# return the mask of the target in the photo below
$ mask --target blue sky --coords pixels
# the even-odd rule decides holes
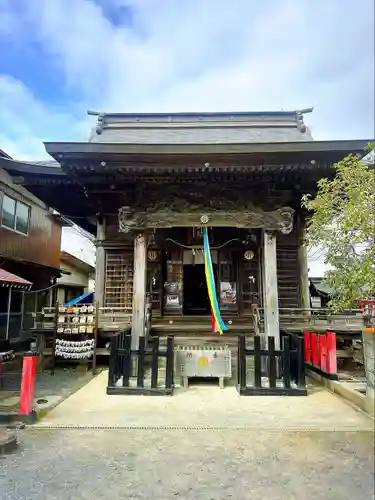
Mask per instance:
[[[371,138],[374,134],[374,0],[75,0],[0,0],[0,148],[19,159],[42,159],[46,157],[42,140],[86,140],[94,119],[86,116],[86,109],[119,112],[225,111],[298,109],[314,106],[314,113],[305,117],[316,139]]]

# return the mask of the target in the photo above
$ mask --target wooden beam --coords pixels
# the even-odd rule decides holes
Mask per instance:
[[[263,268],[264,284],[263,288],[264,320],[264,338],[272,336],[275,338],[275,348],[280,349],[280,337],[278,295],[277,264],[276,249],[276,234],[264,230],[262,231],[263,249]]]
[[[146,298],[147,266],[147,237],[145,233],[140,233],[135,236],[134,243],[134,262],[133,285],[132,323],[132,350],[137,350],[139,346],[139,339],[145,335],[145,318]]]
[[[178,227],[199,227],[204,223],[211,227],[263,228],[274,231],[278,230],[285,234],[289,234],[293,228],[294,209],[287,207],[282,207],[276,210],[267,212],[257,208],[252,211],[248,210],[217,210],[213,211],[203,207],[199,210],[192,212],[188,210],[179,212],[170,210],[161,210],[137,211],[130,207],[122,207],[119,211],[118,221],[119,223],[119,231],[126,233],[139,230]]]

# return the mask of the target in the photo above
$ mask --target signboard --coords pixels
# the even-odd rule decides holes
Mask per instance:
[[[227,346],[222,347],[200,346],[194,346],[190,347],[184,346],[177,346],[175,350],[176,368],[176,376],[187,377],[213,377],[218,378],[227,377],[231,377],[231,352]]]

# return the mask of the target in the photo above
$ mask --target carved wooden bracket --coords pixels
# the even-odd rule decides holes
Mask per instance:
[[[181,213],[165,210],[159,210],[139,212],[129,207],[123,207],[119,209],[118,219],[120,232],[128,233],[132,231],[161,228],[180,227],[197,227],[202,226],[202,220],[206,221],[205,225],[213,227],[261,228],[272,231],[279,231],[284,234],[289,234],[293,229],[294,209],[287,207],[282,207],[276,210],[268,212],[258,209],[251,211],[236,211],[232,210],[226,211],[217,210],[211,211],[202,207],[202,211],[186,212]]]

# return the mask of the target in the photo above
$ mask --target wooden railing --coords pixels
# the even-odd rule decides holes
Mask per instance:
[[[131,307],[98,307],[98,326],[101,331],[117,331],[122,330],[131,324]],[[31,330],[54,330],[56,319],[56,306],[52,307],[45,307],[39,312],[30,313],[31,319],[30,323],[28,327]]]
[[[328,309],[279,308],[280,322],[280,327],[286,329],[293,331],[302,330],[310,328],[317,330],[321,329],[325,331],[330,329],[334,329],[342,331],[361,331],[364,325],[364,318],[363,311],[359,310],[353,310],[337,314]],[[100,331],[105,332],[119,331],[130,326],[132,316],[130,307],[98,307],[98,327]],[[46,307],[40,312],[32,314],[33,329],[53,329],[55,318],[55,307]],[[263,308],[253,308],[253,320],[255,332],[258,334],[263,329],[264,317],[264,312]],[[151,315],[150,306],[148,303],[146,311],[146,322],[145,326],[148,334],[151,324]]]
[[[290,330],[301,330],[311,328],[324,331],[331,329],[343,331],[361,331],[364,324],[364,319],[363,312],[359,309],[352,310],[341,313],[334,313],[329,309],[279,308],[279,315],[280,327]],[[264,308],[258,308],[253,311],[253,319],[259,331],[263,326],[264,318]]]
[[[132,311],[132,307],[98,307],[98,324],[99,330],[104,331],[117,331],[122,330],[127,327],[131,325]]]

